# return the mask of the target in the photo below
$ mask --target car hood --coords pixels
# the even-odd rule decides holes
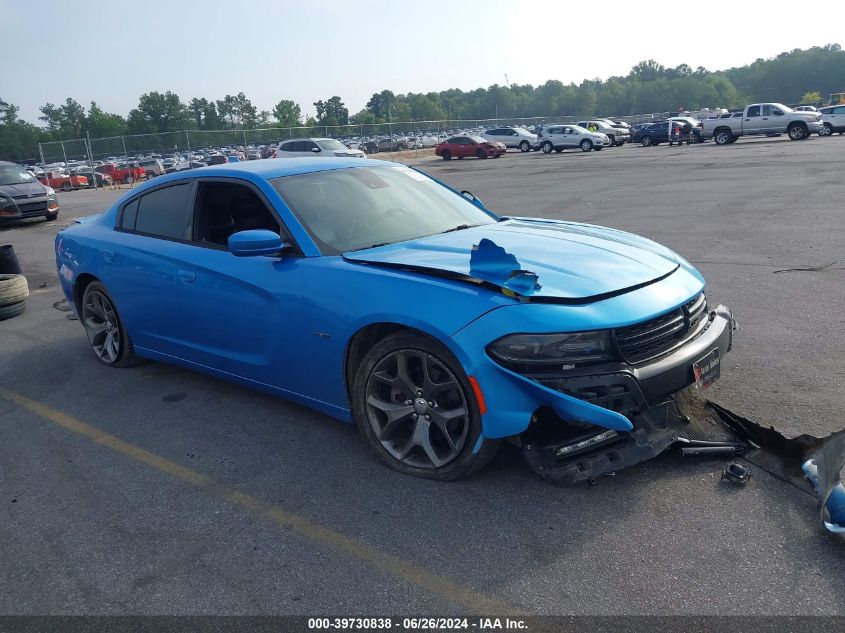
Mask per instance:
[[[32,182],[4,185],[0,185],[0,193],[13,198],[17,198],[41,195],[46,195],[46,189],[44,185],[37,181]]]
[[[496,223],[374,248],[345,253],[344,258],[351,262],[402,269],[474,283],[529,301],[578,304],[600,300],[639,288],[671,275],[680,265],[680,260],[673,252],[647,239],[628,233],[592,225],[530,218],[508,218]]]

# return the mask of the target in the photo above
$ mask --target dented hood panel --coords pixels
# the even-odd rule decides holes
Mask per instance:
[[[497,223],[344,254],[348,261],[402,268],[494,286],[506,293],[534,300],[573,302],[596,300],[649,284],[669,275],[679,267],[680,261],[673,252],[647,239],[624,232],[591,225],[531,218],[510,218]]]

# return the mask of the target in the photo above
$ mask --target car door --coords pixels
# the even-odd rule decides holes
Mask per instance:
[[[304,291],[301,258],[293,251],[280,256],[235,257],[226,247],[228,236],[237,231],[262,228],[279,232],[287,242],[287,233],[261,191],[248,181],[232,178],[202,178],[197,181],[192,240],[178,245],[173,254],[176,285],[179,291],[181,318],[178,328],[179,358],[263,384],[294,391],[302,387],[296,361],[289,350],[302,349],[302,344],[313,338],[301,313]]]
[[[762,110],[760,105],[753,105],[748,107],[743,117],[742,130],[743,134],[757,134],[761,133],[762,125]]]
[[[834,130],[834,131],[839,132],[845,131],[845,106],[836,106],[830,110],[830,113],[827,118]]]
[[[186,239],[191,229],[191,208],[192,182],[183,180],[150,190],[133,198],[121,207],[112,239],[100,248],[100,278],[114,299],[115,305],[136,347],[171,355],[179,350],[174,341],[179,335],[179,324],[182,319],[175,280],[174,256],[180,242]]]
[[[763,104],[761,114],[761,127],[760,131],[765,134],[782,133],[786,131],[786,117],[784,112],[778,108],[770,104]]]

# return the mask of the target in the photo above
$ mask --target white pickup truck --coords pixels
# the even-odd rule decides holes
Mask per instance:
[[[713,138],[716,144],[723,145],[731,143],[741,136],[754,135],[773,135],[786,133],[791,140],[807,139],[813,133],[819,131],[822,126],[820,113],[814,112],[796,111],[782,104],[776,103],[759,103],[746,106],[742,112],[727,113],[718,118],[706,119],[702,122],[701,137],[706,138]]]

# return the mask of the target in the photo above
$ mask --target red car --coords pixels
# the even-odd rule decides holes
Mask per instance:
[[[461,159],[468,156],[474,156],[480,159],[485,159],[490,157],[497,158],[506,152],[506,146],[498,142],[490,142],[479,136],[468,135],[466,136],[456,136],[438,144],[435,149],[435,154],[442,157],[445,160],[450,160],[454,157]]]

